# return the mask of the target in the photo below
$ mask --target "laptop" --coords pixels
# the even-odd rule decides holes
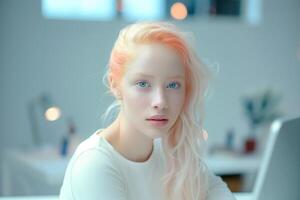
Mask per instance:
[[[273,122],[270,131],[270,133],[263,157],[261,167],[258,173],[253,192],[253,200],[300,200],[300,117],[290,118],[280,119]]]

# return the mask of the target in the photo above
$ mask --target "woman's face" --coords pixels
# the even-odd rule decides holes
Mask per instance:
[[[122,111],[127,123],[129,123],[131,127],[153,139],[159,137],[167,133],[174,124],[182,110],[185,98],[185,77],[184,68],[180,57],[175,50],[160,44],[150,44],[148,45],[141,45],[136,49],[137,54],[131,63],[127,66],[127,70],[124,75],[121,83],[122,105]],[[166,121],[148,120],[155,115],[161,115],[168,120]]]

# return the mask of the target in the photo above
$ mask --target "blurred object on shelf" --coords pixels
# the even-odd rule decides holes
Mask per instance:
[[[256,139],[252,137],[249,137],[245,140],[244,145],[244,153],[246,153],[246,154],[254,152],[256,149],[257,144]]]
[[[79,137],[79,136],[76,132],[76,127],[74,121],[70,116],[67,120],[67,134],[64,135],[62,139],[60,152],[62,156],[71,156],[75,151],[77,147],[83,139]]]
[[[225,147],[229,150],[234,150],[235,148],[234,144],[235,136],[234,128],[230,128],[227,132],[226,134],[225,143]]]
[[[249,127],[249,131],[247,136],[244,142],[244,153],[251,153],[255,152],[258,148],[262,149],[267,139],[268,130],[268,126],[271,122],[277,118],[282,116],[282,112],[279,110],[279,106],[281,99],[280,95],[269,88],[262,90],[257,93],[250,95],[245,96],[242,101],[245,114],[248,120]]]

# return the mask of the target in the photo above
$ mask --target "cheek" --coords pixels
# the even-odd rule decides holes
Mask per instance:
[[[149,103],[146,95],[139,91],[135,90],[131,90],[127,92],[124,97],[124,102],[123,102],[129,109],[132,113],[132,111],[140,113],[143,109],[147,108],[148,104]]]
[[[180,113],[184,104],[184,100],[185,100],[184,96],[180,96],[180,99],[179,97],[176,103],[178,105],[176,106],[178,114]]]
[[[183,90],[182,92],[175,93],[171,93],[170,95],[170,99],[173,106],[174,106],[180,110],[181,107],[183,106],[185,98],[185,94]]]

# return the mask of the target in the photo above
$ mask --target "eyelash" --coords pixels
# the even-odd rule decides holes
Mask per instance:
[[[181,87],[181,84],[178,82],[171,82],[172,85],[174,83],[178,85],[176,88],[173,89],[177,89]],[[150,84],[146,81],[139,81],[135,84],[138,85],[140,84],[138,83],[146,83]],[[142,87],[140,88],[144,88],[146,87]],[[169,83],[169,85],[170,85],[170,84]]]

